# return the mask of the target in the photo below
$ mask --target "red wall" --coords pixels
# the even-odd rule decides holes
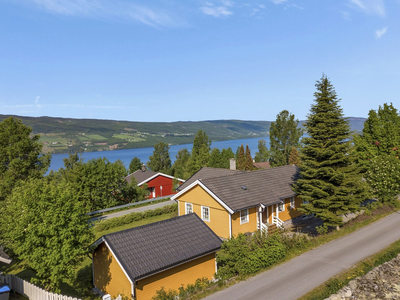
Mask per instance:
[[[150,181],[147,182],[148,186],[148,188],[155,187],[155,197],[153,197],[153,194],[150,194],[148,198],[149,199],[175,194],[177,193],[176,191],[172,191],[173,183],[173,179],[171,179],[160,175]],[[160,186],[162,186],[162,191],[160,187]]]

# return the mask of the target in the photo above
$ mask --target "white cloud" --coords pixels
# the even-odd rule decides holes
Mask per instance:
[[[275,4],[282,4],[288,0],[270,0]]]
[[[349,12],[341,11],[342,16],[344,19],[351,20],[351,17]]]
[[[359,9],[369,14],[376,14],[380,16],[385,16],[385,7],[384,0],[348,0],[351,7]]]
[[[215,17],[224,17],[232,15],[233,13],[230,9],[233,5],[233,1],[223,0],[221,2],[222,5],[215,5],[214,3],[210,2],[206,2],[204,6],[200,7],[200,9],[204,14]]]
[[[375,37],[378,39],[382,37],[386,32],[387,31],[387,27],[385,27],[380,30],[376,30],[375,33]]]
[[[149,26],[158,27],[173,27],[180,24],[175,20],[166,12],[160,9],[156,9],[129,3],[118,0],[36,0],[17,0],[27,4],[34,4],[39,8],[53,14],[72,16],[100,18],[123,18],[136,21]]]

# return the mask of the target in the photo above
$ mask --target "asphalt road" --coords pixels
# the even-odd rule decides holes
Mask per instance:
[[[91,217],[90,222],[92,222],[100,220],[104,220],[117,217],[120,217],[130,213],[137,212],[141,212],[154,209],[168,205],[170,205],[175,203],[177,202],[173,200],[169,200],[169,201],[162,202],[150,205],[140,207],[122,211],[117,212],[92,218]]]
[[[212,295],[206,298],[208,300],[227,299],[232,300],[236,299],[267,300],[284,300],[297,299],[326,281],[335,275],[371,255],[381,250],[396,241],[400,239],[400,215],[398,211],[374,223],[360,229],[348,235],[321,246],[274,268]]]

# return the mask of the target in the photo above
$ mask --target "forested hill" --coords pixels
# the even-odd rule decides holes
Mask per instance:
[[[248,138],[264,137],[269,134],[270,121],[257,121],[223,120],[190,122],[186,121],[178,122],[137,122],[93,119],[80,119],[45,117],[31,117],[13,116],[21,119],[23,123],[31,127],[35,134],[40,134],[44,146],[44,150],[59,153],[82,151],[94,151],[148,147],[152,147],[158,142],[162,141],[171,144],[181,144],[192,143],[195,134],[202,128],[213,141]],[[353,130],[361,131],[366,118],[350,118],[351,125]],[[0,121],[11,116],[9,115],[0,115]]]

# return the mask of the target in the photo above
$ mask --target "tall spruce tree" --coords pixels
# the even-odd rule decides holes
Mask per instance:
[[[245,170],[246,162],[244,148],[243,143],[239,148],[239,152],[237,160],[237,169],[240,170]]]
[[[252,171],[254,167],[253,166],[253,161],[250,150],[248,146],[249,145],[246,145],[246,149],[245,158],[246,156],[245,165],[245,170],[248,171]]]
[[[348,120],[344,118],[342,110],[338,103],[337,95],[334,88],[325,75],[316,83],[317,90],[314,94],[315,99],[305,124],[309,137],[303,138],[303,147],[301,151],[301,178],[297,180],[294,189],[298,196],[302,198],[305,203],[300,210],[307,214],[313,214],[322,219],[327,226],[338,226],[343,223],[341,215],[359,210],[359,203],[367,198],[366,189],[360,174],[360,168],[356,165],[354,152],[352,151],[350,137],[350,128]]]
[[[299,122],[294,115],[290,113],[286,110],[282,110],[277,116],[276,121],[271,123],[270,130],[270,162],[272,167],[287,165],[289,162],[289,157],[292,147],[296,147],[296,148],[300,146],[300,139],[303,133],[302,129],[298,127]]]
[[[300,156],[296,147],[292,147],[292,149],[290,153],[289,160],[289,164],[291,165],[295,165],[299,167],[301,163]]]

